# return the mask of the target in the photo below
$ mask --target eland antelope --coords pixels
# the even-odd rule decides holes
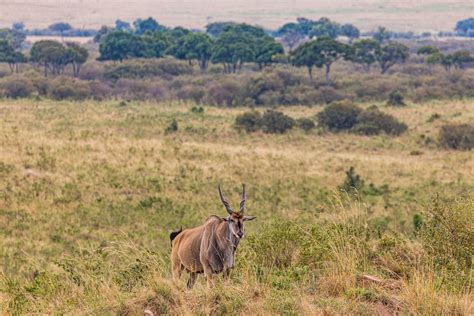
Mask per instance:
[[[183,269],[189,273],[189,278],[187,282],[188,289],[192,288],[199,273],[204,273],[206,277],[208,288],[213,284],[213,274],[223,273],[224,279],[227,283],[232,268],[234,267],[234,258],[236,250],[240,241],[244,235],[244,222],[255,219],[255,216],[245,216],[245,204],[246,198],[245,185],[242,185],[242,197],[239,211],[234,211],[225,199],[220,186],[218,188],[220,198],[228,214],[227,218],[214,215],[209,217],[203,225],[193,228],[178,231],[170,233],[171,247],[172,245],[171,259],[173,278],[179,278]]]

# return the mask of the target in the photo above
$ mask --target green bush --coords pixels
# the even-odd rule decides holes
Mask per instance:
[[[307,132],[315,128],[316,126],[315,122],[312,119],[308,118],[301,118],[297,120],[297,123],[298,127],[302,129],[306,132]]]
[[[343,102],[345,103],[339,103],[331,104],[325,107],[317,116],[318,123],[322,126],[332,131],[350,130],[357,122],[357,118],[362,111],[359,107],[350,103]]]
[[[439,141],[441,145],[446,148],[458,150],[469,150],[474,148],[474,125],[468,124],[449,124],[441,127],[439,134]]]
[[[31,96],[35,89],[31,81],[25,78],[13,76],[8,77],[4,78],[0,81],[0,96],[10,98],[26,98]]]
[[[383,132],[389,135],[399,135],[406,131],[408,127],[405,123],[399,121],[394,117],[388,114],[386,114],[380,111],[375,107],[372,107],[368,109],[363,111],[358,115],[357,119],[357,123],[352,127],[351,131],[358,134],[369,135],[375,135],[379,134]]]
[[[178,124],[176,120],[177,119],[173,119],[170,123],[165,129],[165,134],[169,134],[174,133],[178,131]]]
[[[249,133],[250,132],[254,132],[260,129],[261,127],[261,123],[262,117],[260,113],[256,111],[251,111],[253,112],[246,112],[240,115],[238,115],[235,121],[235,127],[240,130],[244,130]]]
[[[295,120],[281,112],[276,111],[272,110],[267,110],[263,115],[261,120],[261,124],[263,132],[268,133],[283,133],[290,129],[294,127],[295,123]]]
[[[389,98],[387,102],[387,105],[392,106],[405,106],[404,98],[402,94],[399,91],[395,90],[396,91],[392,91],[389,95]]]
[[[76,100],[83,100],[92,97],[92,91],[90,86],[88,82],[73,78],[64,76],[60,76],[51,81],[49,85],[48,92],[50,98],[57,100],[69,99]]]

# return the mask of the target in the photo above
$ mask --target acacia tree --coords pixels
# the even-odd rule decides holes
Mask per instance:
[[[288,47],[290,53],[292,52],[294,47],[303,40],[306,36],[304,33],[303,29],[300,24],[294,23],[285,23],[277,32],[277,36],[280,37],[281,41]]]
[[[101,41],[99,48],[100,55],[101,56],[97,59],[102,61],[107,60],[115,60],[122,61],[131,57],[143,57],[146,52],[146,46],[142,38],[131,33],[122,31],[114,31],[107,34]]]
[[[373,34],[373,39],[379,43],[382,44],[388,41],[391,37],[391,33],[384,27],[378,27],[377,31]]]
[[[149,31],[153,33],[157,31],[165,31],[166,29],[167,28],[159,24],[156,20],[151,17],[148,18],[144,20],[140,19],[134,20],[133,24],[135,28],[135,33],[139,35],[143,35],[145,32]]]
[[[273,57],[285,53],[282,45],[274,40],[275,39],[269,36],[264,37],[260,38],[256,41],[255,54],[255,61],[258,65],[260,70],[261,70],[265,67],[274,62]]]
[[[59,32],[61,37],[61,40],[63,40],[64,32],[72,29],[72,27],[70,24],[63,22],[59,22],[57,23],[51,24],[48,28],[53,31]]]
[[[352,43],[354,39],[358,39],[360,36],[360,31],[358,28],[351,24],[345,24],[340,27],[340,34],[347,37],[349,40],[350,45]]]
[[[291,54],[291,62],[294,66],[299,67],[306,67],[307,69],[310,80],[313,81],[313,76],[312,71],[316,65],[317,57],[316,41],[313,40],[305,43],[297,47]]]
[[[409,51],[408,47],[402,44],[394,42],[392,42],[387,45],[381,47],[377,54],[377,61],[379,64],[381,69],[381,73],[384,74],[393,66],[398,63],[403,63],[408,59],[409,55]]]
[[[87,49],[83,47],[76,43],[66,43],[67,48],[66,53],[68,56],[68,62],[71,63],[73,70],[73,76],[78,77],[80,72],[81,66],[87,61],[89,54]]]
[[[212,54],[213,42],[212,38],[208,35],[204,33],[193,33],[191,32],[179,38],[178,38],[168,51],[170,54],[179,59],[187,60],[191,63],[194,59],[197,61],[201,71],[205,71],[211,58]]]
[[[437,48],[430,45],[426,45],[418,49],[417,54],[418,55],[426,56],[424,59],[424,61],[428,66],[430,74],[432,73],[432,66],[437,63],[442,59],[438,58],[441,56],[439,51]]]
[[[0,63],[7,63],[9,66],[11,73],[15,72],[18,73],[19,71],[18,64],[21,63],[25,63],[27,60],[25,56],[20,52],[19,51],[15,51],[14,47],[7,41],[5,40],[0,40]]]
[[[357,41],[352,44],[350,59],[351,61],[362,65],[365,71],[369,72],[372,65],[376,62],[379,52],[381,48],[379,43],[371,39],[363,39]]]
[[[55,41],[49,40],[43,40],[35,43],[32,47],[30,53],[30,58],[32,62],[36,63],[44,68],[44,75],[47,76],[48,70],[53,74],[59,74],[63,73],[65,67],[69,61],[69,57],[66,48],[60,43]]]
[[[331,21],[330,19],[326,18],[322,18],[317,21],[313,22],[309,34],[310,39],[311,38],[318,37],[328,37],[332,39],[336,39],[338,36],[340,32],[340,25],[337,23]]]

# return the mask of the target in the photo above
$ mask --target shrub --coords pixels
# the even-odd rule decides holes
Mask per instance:
[[[208,101],[211,105],[232,107],[236,105],[237,96],[239,95],[240,86],[236,81],[229,79],[220,81],[210,86],[208,92]]]
[[[439,141],[442,147],[458,150],[469,150],[474,148],[474,125],[466,124],[449,124],[441,127],[439,134]]]
[[[164,132],[167,134],[173,133],[178,131],[178,124],[176,120],[177,119],[173,119],[170,123],[166,128]]]
[[[276,111],[272,110],[269,110],[264,113],[261,120],[261,124],[263,132],[268,133],[284,133],[289,129],[293,128],[295,124],[295,120],[281,112]]]
[[[104,74],[105,78],[116,81],[121,78],[130,78],[134,79],[138,78],[157,77],[161,77],[165,79],[170,79],[175,76],[183,75],[192,73],[192,67],[187,64],[186,62],[177,60],[173,58],[161,58],[159,59],[140,59],[126,60],[120,63],[115,63],[107,65]]]
[[[297,120],[297,125],[306,132],[307,132],[315,128],[316,126],[315,122],[311,119],[307,118],[301,118]]]
[[[76,100],[83,100],[91,97],[92,93],[90,86],[87,82],[69,77],[64,76],[60,76],[51,81],[49,85],[48,93],[51,98],[57,100],[69,99]]]
[[[359,175],[355,173],[355,169],[352,165],[346,172],[346,177],[343,184],[339,187],[340,190],[344,192],[351,193],[360,193],[364,186],[364,182]]]
[[[318,123],[322,126],[329,129],[333,131],[348,130],[352,128],[357,122],[357,116],[363,111],[358,107],[350,103],[336,103],[326,106],[317,116]]]
[[[11,98],[26,98],[31,96],[34,91],[34,87],[32,83],[29,79],[13,76],[9,76],[4,78],[0,82],[0,96]]]
[[[240,130],[244,130],[249,133],[250,132],[254,132],[260,129],[262,121],[261,123],[262,118],[260,113],[256,111],[252,111],[254,112],[247,112],[237,116],[236,120],[235,121],[235,127]]]
[[[407,130],[407,126],[404,122],[399,122],[396,118],[388,114],[386,114],[380,111],[375,107],[373,107],[361,112],[357,117],[357,123],[352,127],[351,131],[358,134],[369,135],[375,135],[379,134],[383,132],[389,135],[399,135]]]
[[[402,94],[399,91],[395,90],[396,91],[392,91],[389,95],[389,98],[387,102],[387,105],[392,106],[405,106],[404,98]]]

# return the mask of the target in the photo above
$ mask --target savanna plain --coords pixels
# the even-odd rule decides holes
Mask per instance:
[[[474,121],[473,99],[433,101],[399,107],[388,107],[380,102],[379,108],[406,123],[409,130],[400,136],[362,136],[343,132],[330,133],[316,128],[307,132],[296,128],[285,134],[246,133],[234,128],[235,119],[245,108],[224,108],[204,106],[197,112],[195,104],[174,102],[102,101],[54,101],[39,98],[26,100],[2,100],[0,106],[0,314],[119,314],[123,315],[164,314],[411,314],[425,315],[436,314],[465,315],[473,313],[472,277],[474,160],[472,151],[457,151],[440,148],[437,140],[440,126],[447,123],[468,123]],[[201,276],[193,290],[185,290],[185,279],[173,283],[170,270],[170,231],[199,225],[212,214],[226,216],[218,197],[217,184],[222,185],[232,205],[239,203],[241,183],[247,184],[247,212],[258,217],[246,225],[246,235],[239,247],[230,285],[219,283],[209,290]],[[293,118],[314,117],[322,108],[293,106],[278,109]],[[343,190],[354,183],[358,190]],[[168,126],[174,119],[177,124],[171,130]],[[374,103],[360,104],[365,109]]]

